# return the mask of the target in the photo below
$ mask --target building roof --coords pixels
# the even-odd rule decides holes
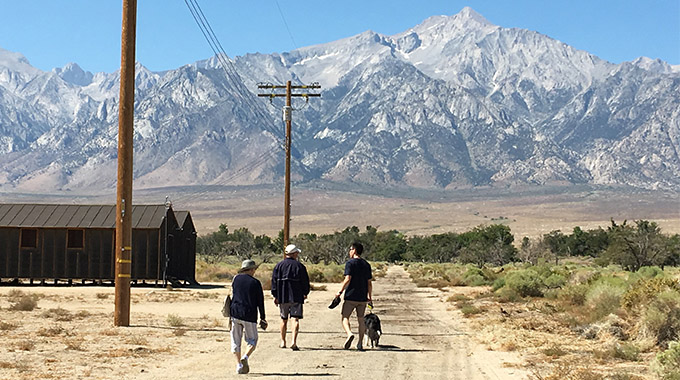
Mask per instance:
[[[116,207],[112,205],[68,205],[46,204],[0,204],[0,227],[64,228],[99,228],[110,229],[115,228]],[[143,229],[152,229],[161,227],[165,214],[165,205],[132,205],[132,228]]]

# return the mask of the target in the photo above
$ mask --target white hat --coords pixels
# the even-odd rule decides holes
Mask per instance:
[[[247,259],[243,261],[241,267],[238,272],[241,273],[242,273],[249,270],[258,268],[259,266],[253,260]]]
[[[292,244],[289,244],[285,249],[285,254],[288,255],[292,254],[296,252],[301,252],[301,251],[296,245]]]

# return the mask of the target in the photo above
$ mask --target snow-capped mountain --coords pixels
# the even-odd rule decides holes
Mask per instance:
[[[158,74],[136,65],[135,152],[135,187],[151,187],[202,184],[252,184],[278,182],[283,173],[281,104],[256,97],[258,83],[321,83],[323,97],[294,103],[293,132],[294,180],[303,181],[318,179],[383,185],[448,188],[514,184],[618,184],[650,189],[680,190],[680,69],[646,57],[616,65],[536,32],[495,26],[468,7],[453,16],[435,16],[402,33],[387,36],[369,31],[349,38],[279,54],[249,54],[235,59],[233,63],[243,82],[225,72],[215,57]],[[115,187],[116,174],[119,73],[90,73],[73,64],[47,72],[34,69],[21,54],[0,50],[0,186],[21,189],[87,189]]]

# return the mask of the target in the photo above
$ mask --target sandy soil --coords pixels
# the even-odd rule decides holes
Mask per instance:
[[[374,282],[375,313],[381,317],[384,332],[380,348],[360,352],[353,348],[348,351],[342,349],[344,334],[340,325],[339,309],[329,310],[327,306],[339,284],[327,284],[327,290],[313,290],[306,305],[299,340],[300,351],[279,348],[278,315],[270,295],[266,294],[266,312],[271,327],[260,335],[260,342],[250,361],[251,371],[249,375],[236,375],[235,360],[229,352],[229,332],[219,310],[222,297],[227,293],[226,284],[216,284],[198,289],[171,290],[147,287],[132,287],[131,327],[113,327],[113,287],[83,286],[68,287],[0,286],[0,334],[3,344],[0,350],[0,379],[59,379],[66,378],[89,379],[218,379],[260,377],[276,379],[317,379],[321,378],[368,379],[518,379],[527,378],[527,372],[521,369],[521,359],[517,353],[491,351],[475,340],[475,334],[463,320],[460,312],[444,301],[441,291],[428,288],[416,288],[402,267],[392,266],[385,277]],[[39,296],[38,307],[32,311],[10,311],[12,300],[19,296],[18,291]]]

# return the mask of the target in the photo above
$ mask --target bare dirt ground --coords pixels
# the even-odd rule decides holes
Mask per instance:
[[[535,238],[557,229],[569,234],[576,225],[584,229],[607,228],[612,218],[618,223],[643,219],[657,222],[665,233],[680,233],[680,193],[672,192],[576,187],[571,188],[479,189],[448,191],[420,190],[415,189],[396,191],[388,189],[379,194],[369,188],[362,192],[352,187],[314,188],[294,185],[292,189],[291,208],[291,236],[302,233],[326,234],[340,231],[349,226],[356,226],[363,230],[368,224],[383,231],[395,229],[409,236],[454,232],[461,233],[480,225],[496,223],[509,225],[517,243],[525,236]],[[265,234],[274,238],[283,227],[283,186],[268,185],[252,187],[195,187],[134,190],[134,204],[164,204],[166,195],[173,202],[173,209],[190,211],[199,236],[213,232],[224,222],[231,231],[244,226],[256,235]],[[81,195],[68,192],[59,194],[36,194],[0,193],[3,202],[45,203],[115,204],[115,193],[104,195]]]
[[[576,225],[585,230],[608,227],[612,218],[618,223],[643,219],[657,222],[665,233],[680,233],[680,194],[648,191],[624,191],[583,189],[550,191],[537,189],[527,190],[473,190],[453,192],[405,192],[387,195],[379,195],[353,192],[349,187],[346,191],[292,188],[291,236],[301,233],[332,233],[350,226],[357,226],[362,230],[369,225],[385,230],[395,229],[409,236],[454,232],[461,233],[483,224],[507,224],[518,242],[525,236],[535,238],[557,229],[569,234]],[[280,188],[270,189],[246,189],[203,193],[196,196],[179,194],[173,208],[190,210],[200,235],[216,231],[221,222],[227,224],[231,230],[245,226],[256,234],[277,235],[283,224],[283,195]],[[164,200],[162,193],[140,192],[140,200]]]
[[[378,378],[411,379],[524,379],[529,374],[521,368],[521,357],[515,352],[489,351],[487,345],[480,344],[459,311],[443,300],[443,293],[439,290],[415,287],[402,267],[392,265],[385,276],[374,282],[375,313],[381,317],[384,332],[380,348],[361,351],[341,349],[345,337],[340,325],[339,309],[329,310],[327,306],[339,284],[324,284],[328,289],[312,291],[306,306],[299,339],[300,352],[279,348],[278,315],[270,295],[265,292],[266,310],[270,328],[260,334],[259,346],[250,360],[251,372],[247,375],[236,375],[235,360],[229,352],[229,335],[225,320],[219,312],[221,300],[228,290],[223,283],[191,289],[171,290],[147,287],[132,287],[131,327],[113,327],[113,287],[87,286],[64,287],[44,286],[0,286],[0,335],[3,343],[0,349],[0,379],[59,379],[66,378],[89,379],[224,379],[233,378],[312,379],[327,378],[350,379]],[[39,295],[38,307],[31,311],[10,311],[11,299],[19,293]]]

